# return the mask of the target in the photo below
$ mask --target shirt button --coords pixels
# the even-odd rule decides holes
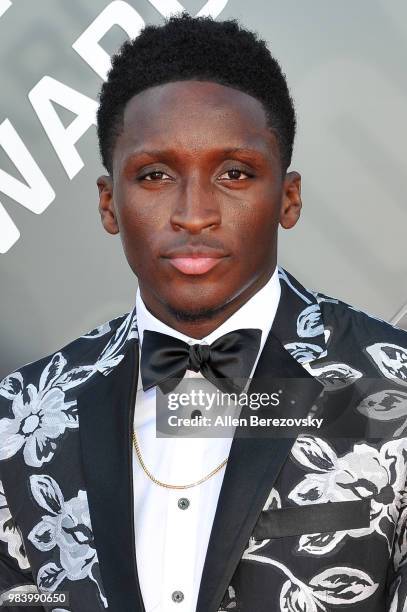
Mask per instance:
[[[184,597],[184,594],[180,591],[174,591],[172,594],[172,599],[173,601],[178,603],[183,601]]]
[[[178,507],[183,510],[188,508],[190,504],[189,500],[186,498],[180,498],[178,501]]]

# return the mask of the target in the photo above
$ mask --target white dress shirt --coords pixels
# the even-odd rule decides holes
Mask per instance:
[[[143,471],[133,446],[134,516],[137,566],[140,586],[146,612],[195,612],[207,548],[226,466],[201,484],[184,490],[168,489],[154,483]],[[145,465],[157,480],[171,484],[189,484],[201,479],[223,462],[228,456],[233,437],[189,438],[183,437],[157,438],[155,409],[156,387],[143,392],[141,377],[139,372],[134,421],[134,426]],[[274,319],[280,296],[280,286],[277,268],[268,282],[237,311],[215,330],[201,340],[191,338],[166,325],[149,313],[137,289],[136,304],[138,328],[141,346],[145,329],[165,333],[191,344],[206,342],[210,344],[225,333],[244,328],[257,328],[262,330],[260,349],[251,373],[253,373]],[[187,370],[185,377],[201,377],[200,373]],[[178,505],[182,497],[185,501]]]

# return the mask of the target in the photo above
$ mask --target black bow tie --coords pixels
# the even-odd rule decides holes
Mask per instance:
[[[184,376],[187,369],[201,372],[204,377],[225,392],[241,392],[247,379],[252,371],[260,346],[261,329],[240,329],[226,334],[214,341],[211,345],[203,344],[196,344],[190,345],[181,340],[162,333],[146,330],[144,332],[141,353],[140,369],[144,392],[157,384],[164,393],[171,391]]]

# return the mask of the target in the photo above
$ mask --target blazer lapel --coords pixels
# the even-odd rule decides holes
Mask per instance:
[[[108,375],[98,372],[92,381],[78,397],[82,457],[90,514],[103,584],[105,588],[109,609],[113,612],[121,612],[129,608],[129,601],[134,612],[143,612],[144,608],[137,574],[133,514],[133,492],[131,430],[133,420],[138,368],[138,342],[128,343],[123,358]]]
[[[216,612],[238,564],[269,494],[290,452],[295,439],[264,437],[239,437],[235,434],[232,444],[215,515],[201,581],[196,612]],[[280,276],[282,293],[273,325],[262,352],[248,392],[276,392],[275,383],[277,379],[290,390],[290,378],[295,380],[296,389],[304,381],[304,393],[300,416],[306,416],[315,399],[324,388],[301,364],[310,362],[326,354],[326,350],[321,315],[316,298],[280,268]],[[312,342],[304,342],[304,337],[298,334],[299,328],[312,336]],[[248,416],[250,409],[245,406],[240,416]]]

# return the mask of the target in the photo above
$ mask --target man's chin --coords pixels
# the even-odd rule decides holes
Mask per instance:
[[[176,300],[170,298],[166,303],[166,308],[169,313],[179,321],[188,322],[209,320],[215,317],[225,309],[230,301],[227,296],[209,296],[208,292],[202,293],[198,290],[193,293],[187,292],[183,295],[178,294]]]

